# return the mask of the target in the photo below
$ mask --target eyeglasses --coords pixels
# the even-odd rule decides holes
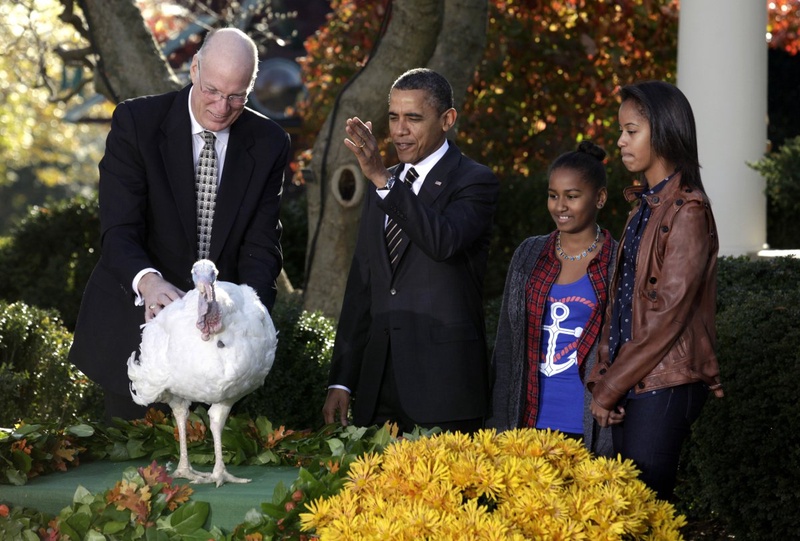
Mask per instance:
[[[247,94],[232,94],[227,96],[216,90],[211,90],[204,88],[201,78],[199,60],[198,63],[198,80],[200,89],[203,94],[214,102],[225,99],[232,108],[240,108],[244,106],[247,101]]]

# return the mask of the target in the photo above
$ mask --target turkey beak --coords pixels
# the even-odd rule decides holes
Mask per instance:
[[[215,299],[215,289],[213,283],[209,281],[203,281],[198,283],[198,288],[200,293],[203,297],[206,302],[209,303],[213,302]]]

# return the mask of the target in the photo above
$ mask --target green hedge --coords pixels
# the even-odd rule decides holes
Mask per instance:
[[[0,249],[0,298],[10,302],[22,301],[29,305],[58,310],[66,329],[73,330],[85,285],[99,257],[99,235],[100,229],[96,199],[78,197],[55,203],[47,207],[32,207],[26,218],[14,227],[9,238]]]
[[[272,315],[278,334],[278,345],[274,364],[262,387],[244,398],[234,406],[234,412],[245,413],[253,417],[264,415],[276,426],[283,425],[287,428],[298,429],[318,428],[323,425],[322,408],[327,393],[326,389],[335,330],[334,321],[318,313],[303,312],[299,299],[278,299]]]
[[[781,249],[796,249],[798,236],[800,236],[800,223],[797,218],[800,207],[800,136],[791,139],[787,139],[779,149],[764,156],[760,160],[749,165],[763,176],[766,182],[766,193],[768,205],[767,219],[767,240],[772,248]]]
[[[0,301],[0,427],[11,427],[20,419],[34,419],[55,423],[65,423],[73,421],[80,416],[91,416],[98,414],[99,389],[83,377],[67,360],[67,354],[72,338],[53,311],[28,306],[20,302],[10,304]]]
[[[800,533],[800,422],[797,405],[800,362],[800,259],[754,260],[723,258],[719,268],[718,353],[725,394],[723,399],[710,399],[696,424],[684,454],[683,480],[677,491],[684,512],[691,518],[716,516],[735,537],[752,541],[797,538]]]

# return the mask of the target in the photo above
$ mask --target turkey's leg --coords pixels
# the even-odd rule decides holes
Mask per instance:
[[[188,453],[186,439],[186,424],[188,417],[188,413],[190,402],[181,400],[172,400],[170,404],[178,428],[180,452],[179,462],[175,470],[171,475],[175,478],[183,478],[188,479],[194,483],[206,483],[211,482],[208,473],[200,472],[191,468],[188,458]]]
[[[226,482],[237,483],[248,483],[251,479],[239,478],[228,473],[224,463],[222,451],[222,431],[230,411],[232,405],[224,403],[211,404],[208,412],[214,444],[215,454],[215,465],[208,482],[214,481],[218,487]]]

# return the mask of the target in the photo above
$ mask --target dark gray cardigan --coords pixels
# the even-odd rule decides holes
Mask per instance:
[[[492,412],[486,423],[487,428],[495,428],[500,431],[519,427],[522,419],[524,399],[526,392],[525,378],[526,354],[526,284],[546,242],[550,235],[529,237],[516,249],[508,270],[499,318],[495,345],[491,362],[493,387],[492,392]],[[611,429],[599,427],[590,412],[591,394],[584,386],[584,445],[597,456],[612,456]],[[598,344],[597,340],[593,345],[583,367],[583,373],[589,374],[596,362]],[[609,274],[612,270],[618,244],[605,232],[612,244]],[[611,284],[610,275],[606,283]]]

